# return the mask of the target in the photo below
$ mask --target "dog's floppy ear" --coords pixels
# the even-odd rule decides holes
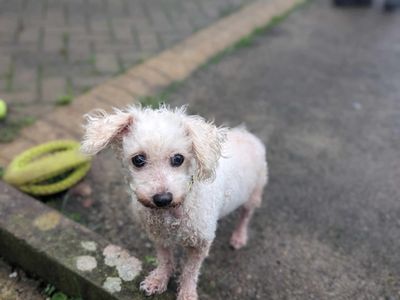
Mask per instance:
[[[192,142],[192,149],[197,164],[197,168],[195,176],[196,179],[201,181],[214,178],[215,172],[221,153],[222,144],[226,137],[226,129],[217,127],[211,122],[207,122],[202,118],[198,116],[186,116],[186,125],[188,134]]]
[[[115,109],[112,114],[108,114],[103,110],[96,110],[84,116],[86,121],[83,127],[85,131],[82,143],[81,144],[81,151],[87,155],[95,155],[109,145],[120,141],[124,133],[128,131],[133,122],[133,117],[132,113],[127,112]]]

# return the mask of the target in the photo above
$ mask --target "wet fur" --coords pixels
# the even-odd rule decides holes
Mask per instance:
[[[155,110],[137,107],[130,107],[124,110],[116,110],[111,114],[99,111],[86,115],[85,134],[82,143],[82,151],[89,155],[94,155],[110,145],[114,147],[127,171],[132,198],[132,211],[135,216],[156,246],[158,262],[158,267],[145,278],[140,287],[147,295],[158,294],[165,291],[170,277],[176,268],[173,254],[175,246],[180,245],[187,249],[188,257],[181,276],[178,300],[197,299],[197,281],[201,265],[209,250],[215,235],[218,219],[241,207],[241,213],[237,227],[231,236],[231,246],[238,250],[247,243],[247,228],[253,212],[261,203],[263,189],[267,181],[267,168],[265,148],[260,140],[243,128],[226,129],[220,128],[198,116],[187,116],[184,108],[172,109],[165,107]],[[151,200],[154,194],[168,191],[174,195],[174,200],[168,208],[158,209]],[[132,166],[131,157],[138,153],[146,153],[149,162],[144,168],[139,170]],[[178,169],[169,165],[169,159],[175,152],[185,156],[185,162]]]

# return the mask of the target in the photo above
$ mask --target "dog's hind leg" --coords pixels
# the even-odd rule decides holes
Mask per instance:
[[[254,210],[255,209],[249,209],[243,206],[241,208],[239,221],[233,233],[232,234],[230,241],[230,245],[236,250],[241,248],[247,244],[248,236],[248,225]]]
[[[263,190],[267,180],[266,176],[262,176],[253,191],[250,197],[246,203],[241,207],[240,215],[238,223],[231,237],[230,241],[230,245],[236,250],[241,248],[247,244],[248,236],[248,226],[255,209],[261,205]]]
[[[175,267],[173,252],[172,248],[162,246],[160,245],[156,245],[157,257],[158,264],[157,268],[152,271],[140,284],[140,290],[144,291],[147,296],[163,293],[167,288],[168,283],[171,276],[174,271]]]

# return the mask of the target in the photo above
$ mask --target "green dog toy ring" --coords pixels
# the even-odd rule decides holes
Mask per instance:
[[[70,140],[59,140],[43,144],[32,148],[25,151],[16,157],[10,164],[6,170],[3,179],[8,183],[27,193],[38,196],[54,194],[65,190],[77,183],[80,179],[84,177],[90,168],[91,164],[90,159],[79,152],[80,143]]]

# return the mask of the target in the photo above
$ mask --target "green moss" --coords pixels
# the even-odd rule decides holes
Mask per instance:
[[[145,96],[139,97],[139,101],[142,106],[145,107],[149,107],[155,109],[159,107],[164,103],[164,101],[161,97],[156,95],[157,96]]]
[[[56,99],[56,105],[60,106],[64,106],[70,104],[73,100],[74,96],[71,94],[66,94],[61,96]]]
[[[96,65],[96,56],[95,54],[91,54],[90,57],[89,57],[87,62],[91,65],[94,66]]]
[[[68,298],[64,293],[58,292],[54,294],[53,295],[51,298],[51,300],[68,300]]]
[[[157,259],[153,256],[146,256],[145,255],[144,260],[145,263],[153,266],[157,266]]]
[[[118,67],[117,75],[122,74],[126,71],[126,68],[120,55],[118,55],[116,56]]]
[[[69,46],[70,38],[69,34],[70,33],[64,32],[62,36],[62,48],[60,50],[60,54],[67,60],[68,60],[69,54]]]
[[[82,298],[69,297],[65,294],[61,292],[57,291],[55,286],[51,284],[47,284],[42,293],[48,298],[46,299],[55,300],[82,300]]]
[[[72,213],[67,213],[66,216],[74,221],[78,223],[82,223],[82,218],[81,214],[80,214],[76,212],[70,212]]]
[[[141,64],[143,63],[151,57],[151,55],[147,54],[142,54],[141,57],[136,60],[134,64],[136,65]]]
[[[167,102],[170,95],[180,86],[182,82],[180,81],[175,81],[168,86],[159,93],[155,95],[152,95],[139,97],[139,101],[143,107],[150,107],[154,109],[158,108],[163,104]]]
[[[43,291],[44,295],[47,296],[52,296],[56,289],[54,285],[50,284],[47,284]]]
[[[86,62],[91,66],[91,71],[92,75],[99,75],[100,73],[96,66],[97,62],[97,58],[95,53],[92,53],[89,57]],[[95,50],[91,49],[91,51],[93,51]],[[90,47],[92,48],[94,47]]]
[[[13,84],[15,73],[15,66],[13,61],[12,60],[7,71],[5,75],[4,74],[5,82],[5,88],[6,92],[11,92],[13,89]]]

